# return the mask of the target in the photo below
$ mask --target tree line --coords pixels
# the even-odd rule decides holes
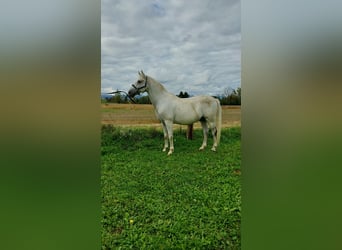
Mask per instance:
[[[236,89],[226,88],[222,94],[214,97],[220,100],[221,105],[241,105],[241,86]],[[104,103],[128,103],[130,102],[129,98],[125,95],[120,93],[115,93],[112,97],[106,98],[102,98],[101,102]],[[137,98],[135,98],[136,103],[139,104],[151,104],[150,100],[148,96],[141,96]],[[181,98],[187,98],[192,96],[187,93],[187,92],[180,91],[180,92],[177,96]]]

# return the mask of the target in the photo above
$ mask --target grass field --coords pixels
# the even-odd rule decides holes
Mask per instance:
[[[102,201],[102,249],[240,249],[241,194],[240,145],[240,127],[222,129],[221,143],[216,153],[209,150],[213,139],[208,139],[208,148],[204,151],[197,151],[202,142],[202,131],[194,129],[194,140],[186,140],[185,135],[185,130],[175,129],[175,153],[169,157],[161,151],[163,146],[163,134],[159,128],[115,127],[108,125],[102,125],[101,163],[102,171],[101,179]],[[123,114],[129,117],[130,113],[126,110]],[[121,112],[119,108],[109,113]],[[151,112],[149,106],[146,110],[141,112]]]

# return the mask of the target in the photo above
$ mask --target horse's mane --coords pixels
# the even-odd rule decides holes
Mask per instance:
[[[149,76],[147,77],[149,78],[151,83],[155,86],[156,86],[161,90],[168,91],[166,89],[160,82]]]

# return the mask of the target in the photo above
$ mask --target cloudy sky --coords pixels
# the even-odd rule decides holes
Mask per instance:
[[[107,92],[118,90],[127,90],[137,79],[139,70],[161,82],[170,92],[177,94],[181,91],[186,91],[191,95],[209,94],[214,95],[222,94],[225,88],[236,88],[241,86],[241,54],[240,47],[241,37],[240,4],[239,0],[147,0],[102,0],[101,15],[101,40],[102,52],[101,73],[102,77],[101,92]]]

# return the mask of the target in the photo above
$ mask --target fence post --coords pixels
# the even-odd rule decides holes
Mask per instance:
[[[187,126],[187,131],[186,136],[188,140],[192,140],[193,138],[193,124],[191,124]]]
[[[193,124],[191,124],[187,126],[186,138],[189,140],[192,140],[193,138]],[[182,90],[177,96],[181,98],[186,98],[190,97],[188,93],[186,92],[183,93]]]

